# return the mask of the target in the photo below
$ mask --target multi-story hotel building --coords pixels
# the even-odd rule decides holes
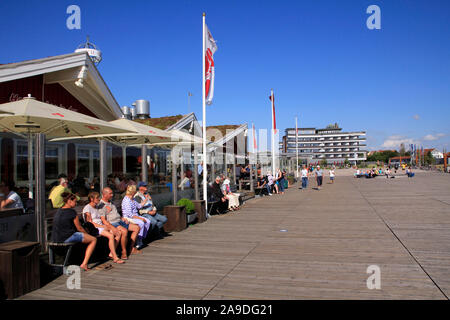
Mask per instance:
[[[298,128],[298,150],[299,158],[306,159],[308,163],[318,163],[324,159],[331,164],[342,164],[347,159],[352,163],[366,159],[367,151],[363,149],[366,147],[365,131],[349,132],[342,132],[337,124],[330,125],[323,129],[309,128]],[[286,128],[281,144],[283,153],[288,154],[296,154],[296,132],[295,128]]]

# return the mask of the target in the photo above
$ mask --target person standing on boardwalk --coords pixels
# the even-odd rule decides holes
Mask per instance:
[[[322,184],[323,178],[323,171],[320,167],[319,165],[318,165],[315,171],[316,180],[317,184],[317,188],[319,191]]]
[[[276,180],[278,184],[279,193],[282,194],[284,194],[284,176],[281,170],[278,168],[276,175]]]
[[[302,190],[305,190],[307,188],[308,184],[308,168],[307,170],[306,165],[303,165],[303,167],[301,171],[302,186]]]
[[[330,171],[329,170],[331,184],[335,183],[334,182],[335,176],[335,169],[333,166]]]

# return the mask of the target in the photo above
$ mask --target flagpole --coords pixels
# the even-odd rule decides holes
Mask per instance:
[[[296,136],[296,174],[297,182],[299,177],[298,166],[298,128],[297,117],[295,118],[296,122],[296,132],[295,130]]]
[[[274,128],[274,98],[273,89],[271,89],[271,93],[272,111],[272,175],[276,176],[275,175],[275,157],[274,136],[275,135]]]
[[[190,113],[190,97],[192,96],[191,92],[188,92],[188,113]]]
[[[205,49],[206,44],[205,39],[205,32],[206,28],[205,19],[205,13],[203,13],[203,24],[202,31],[203,29],[202,40],[203,45],[202,52],[202,66],[203,64],[202,73],[202,96],[203,118],[202,124],[203,128],[202,134],[203,142],[203,198],[205,201],[205,207],[207,211],[207,173],[206,140],[206,100],[205,93],[206,95],[205,80]]]
[[[253,150],[255,162],[255,180],[259,179],[258,178],[257,161],[258,156],[257,153],[257,144],[256,133],[254,123],[252,123],[252,127],[253,145]]]

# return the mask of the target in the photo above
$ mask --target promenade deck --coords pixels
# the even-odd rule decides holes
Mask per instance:
[[[21,297],[20,299],[448,299],[450,292],[450,175],[434,173],[417,173],[413,180],[401,175],[395,179],[380,177],[373,179],[355,179],[351,177],[340,177],[338,169],[336,182],[331,186],[326,178],[321,191],[310,189],[303,191],[293,187],[284,194],[250,200],[239,212],[213,217],[203,224],[198,224],[172,236],[151,243],[141,255],[133,256],[123,265],[115,265],[109,270],[94,270],[82,273],[81,289],[69,290],[66,285],[67,276],[62,276],[40,289]],[[369,265],[378,265],[381,271],[381,289],[368,289],[366,283],[369,276],[366,272]]]

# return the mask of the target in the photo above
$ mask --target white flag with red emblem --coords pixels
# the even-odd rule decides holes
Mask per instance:
[[[214,91],[214,81],[215,71],[213,55],[217,51],[217,47],[216,43],[209,30],[205,24],[206,28],[206,32],[205,39],[206,44],[205,59],[205,94],[206,104],[211,105],[213,97]]]

